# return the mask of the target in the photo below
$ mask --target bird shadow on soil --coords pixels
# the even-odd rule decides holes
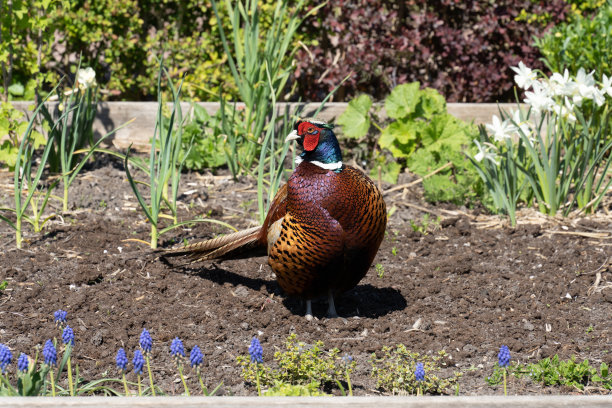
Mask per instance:
[[[335,305],[339,316],[347,318],[352,317],[376,318],[384,316],[394,311],[402,310],[406,308],[407,302],[404,296],[397,289],[376,287],[369,284],[363,284],[356,287],[341,295],[335,297]],[[326,316],[328,304],[326,296],[313,300],[313,316]],[[284,298],[283,303],[292,313],[299,314],[304,314],[304,303],[298,299],[288,298]]]
[[[338,314],[343,317],[351,317],[356,316],[368,318],[377,318],[388,314],[394,311],[402,310],[407,307],[407,302],[404,296],[396,289],[388,287],[376,287],[368,284],[358,286],[339,296],[334,297]],[[298,298],[289,298],[284,295],[275,280],[270,280],[248,277],[222,268],[214,264],[209,267],[188,267],[176,268],[174,271],[209,280],[220,285],[227,283],[237,286],[241,285],[258,292],[264,288],[267,293],[283,298],[282,303],[292,314],[303,315],[305,310],[304,301]],[[313,316],[325,316],[328,306],[326,296],[313,300]]]

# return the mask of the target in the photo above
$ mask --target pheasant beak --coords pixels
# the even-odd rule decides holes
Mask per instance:
[[[300,137],[297,132],[297,130],[293,130],[287,137],[286,136],[285,143],[289,142],[293,140],[297,140],[301,138]]]

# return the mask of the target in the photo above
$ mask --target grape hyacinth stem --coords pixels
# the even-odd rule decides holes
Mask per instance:
[[[150,362],[149,353],[146,353],[145,358],[146,363],[149,377],[152,395],[155,396],[156,396],[156,392],[155,391],[153,377],[152,372],[150,366]]]
[[[190,396],[190,393],[187,385],[183,374],[182,366],[179,362],[178,367],[179,374],[185,390],[185,394],[186,396]]]
[[[122,378],[124,386],[125,392],[126,397],[130,395],[128,387],[126,378],[125,371],[122,374]]]

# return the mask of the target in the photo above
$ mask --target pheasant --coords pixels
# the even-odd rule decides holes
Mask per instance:
[[[213,260],[235,259],[267,254],[269,265],[275,273],[278,284],[287,295],[306,299],[306,319],[312,320],[311,299],[327,295],[329,300],[328,316],[337,317],[333,296],[355,287],[365,275],[372,263],[384,236],[387,218],[386,207],[382,195],[371,179],[355,168],[343,164],[340,147],[331,125],[315,120],[297,121],[293,131],[286,138],[285,142],[296,140],[303,151],[296,159],[297,166],[287,183],[280,188],[273,201],[263,225],[165,252],[164,257],[187,255],[195,262]]]

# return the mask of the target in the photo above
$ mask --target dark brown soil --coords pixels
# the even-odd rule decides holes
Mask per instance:
[[[220,395],[255,395],[256,389],[242,380],[235,356],[245,353],[253,335],[260,336],[266,364],[273,364],[273,354],[293,331],[307,344],[319,340],[354,357],[358,365],[352,377],[356,395],[379,395],[370,374],[370,354],[403,342],[411,350],[430,355],[444,349],[452,356],[442,375],[463,371],[459,391],[461,395],[500,394],[502,388],[488,386],[484,379],[491,374],[500,345],[509,345],[513,361],[530,362],[549,356],[587,358],[593,363],[612,362],[612,266],[610,262],[612,219],[600,216],[595,220],[549,220],[543,225],[524,223],[513,229],[464,209],[429,206],[421,201],[418,187],[388,194],[387,206],[397,208],[390,218],[387,235],[374,262],[381,264],[385,274],[379,277],[374,267],[357,287],[337,299],[338,311],[342,318],[326,319],[327,300],[314,301],[315,321],[305,321],[303,302],[285,297],[278,287],[265,257],[175,268],[165,265],[144,245],[133,239],[148,240],[149,226],[138,208],[119,162],[102,159],[81,174],[71,191],[72,211],[50,220],[42,234],[27,233],[24,250],[15,249],[13,231],[4,223],[0,223],[0,281],[8,280],[8,288],[0,293],[0,342],[9,346],[15,356],[24,351],[33,356],[35,347],[60,333],[53,323],[53,312],[60,308],[68,311],[68,323],[75,329],[76,345],[73,358],[85,380],[116,376],[115,357],[118,347],[126,347],[130,361],[142,329],[147,328],[154,339],[152,361],[156,384],[171,395],[182,391],[168,348],[173,337],[181,337],[188,351],[197,343],[204,353],[205,381],[210,388],[223,381]],[[256,188],[248,179],[235,183],[227,177],[186,174],[183,178],[181,216],[185,221],[203,213],[242,228],[254,225]],[[163,236],[160,245],[165,248],[183,240],[204,239],[227,231],[219,226],[203,223],[188,229],[176,230]],[[542,387],[527,380],[510,379],[509,392],[513,394],[577,392],[573,389]],[[0,172],[0,206],[10,203],[12,176]],[[414,232],[411,223],[421,224],[425,213],[432,213],[427,233]],[[197,389],[195,377],[187,370],[192,388]],[[440,223],[431,222],[437,213],[442,216]]]

